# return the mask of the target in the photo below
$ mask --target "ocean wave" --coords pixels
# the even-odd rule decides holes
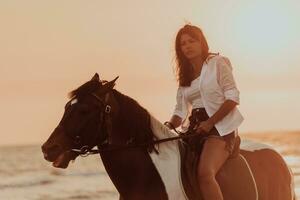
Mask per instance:
[[[54,182],[54,180],[47,179],[43,179],[45,180],[31,181],[18,183],[14,183],[0,184],[0,191],[1,189],[12,188],[22,188],[35,186],[40,185],[38,186],[42,185],[46,185],[50,184]]]

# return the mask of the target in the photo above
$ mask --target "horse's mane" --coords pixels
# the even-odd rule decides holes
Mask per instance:
[[[77,97],[79,96],[83,96],[87,94],[89,94],[96,90],[98,88],[102,86],[102,83],[98,81],[94,80],[91,80],[87,82],[82,85],[76,89],[71,91],[71,92],[68,93],[68,97],[71,98]]]
[[[135,137],[137,143],[142,143],[151,142],[156,137],[153,133],[152,129],[151,128],[151,117],[148,111],[144,108],[135,100],[130,97],[125,95],[114,89],[113,93],[116,99],[120,106],[120,110],[119,115],[121,124],[119,124],[120,126],[125,127],[132,135],[134,139]],[[154,146],[150,147],[152,149],[153,147]]]

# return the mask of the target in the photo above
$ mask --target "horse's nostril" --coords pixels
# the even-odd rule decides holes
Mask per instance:
[[[60,147],[58,146],[60,145],[55,145],[47,146],[43,145],[42,147],[42,151],[45,155],[46,154],[50,152],[54,152],[58,151]]]
[[[48,157],[48,154],[44,153],[43,154],[44,157],[47,161]]]
[[[46,160],[51,161],[54,159],[60,154],[61,150],[60,146],[58,145],[44,145],[40,148],[42,148],[43,155]]]

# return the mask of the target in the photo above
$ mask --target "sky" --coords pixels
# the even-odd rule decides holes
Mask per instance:
[[[300,1],[296,0],[225,0],[192,0],[188,1],[172,0],[123,0],[96,0],[55,0],[51,1],[39,0],[0,0],[0,89],[1,93],[0,104],[0,145],[25,144],[40,144],[45,141],[61,119],[67,99],[67,93],[89,80],[97,71],[101,79],[108,80],[120,76],[115,87],[119,91],[135,99],[162,123],[170,118],[174,108],[177,85],[174,72],[174,44],[177,31],[186,23],[191,23],[201,28],[206,36],[211,52],[217,52],[229,58],[233,67],[233,71],[240,93],[241,102],[239,108],[245,119],[239,129],[240,133],[269,131],[280,132],[292,130],[300,130],[300,108],[299,104],[300,94],[300,56],[298,55],[300,47],[300,30],[299,17]]]

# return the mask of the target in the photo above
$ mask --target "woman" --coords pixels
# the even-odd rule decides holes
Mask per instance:
[[[199,133],[208,135],[205,140],[198,167],[198,181],[202,195],[205,200],[219,200],[223,199],[222,193],[215,177],[221,167],[232,153],[237,136],[237,129],[244,119],[236,107],[239,103],[239,92],[237,88],[232,74],[230,61],[225,57],[220,56],[216,54],[209,53],[209,48],[206,40],[200,28],[190,25],[185,25],[177,34],[175,45],[176,50],[177,72],[177,77],[179,85],[177,92],[177,103],[172,117],[166,125],[170,128],[179,127],[185,119],[188,112],[188,106],[192,107],[192,113],[190,117],[190,127],[196,125],[194,130]]]

